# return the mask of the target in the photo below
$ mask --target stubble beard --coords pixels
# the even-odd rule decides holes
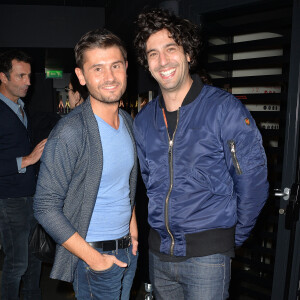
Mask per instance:
[[[109,98],[103,98],[95,97],[95,96],[91,94],[92,97],[96,100],[102,103],[108,104],[112,104],[119,103],[120,101],[121,96],[117,101],[117,99],[113,100],[111,100],[107,99]]]
[[[102,95],[96,95],[91,93],[91,96],[96,100],[102,103],[109,104],[114,104],[119,103],[121,98],[125,91],[125,88],[124,91],[122,89],[118,95],[116,95],[112,94],[106,97],[105,97]],[[101,89],[101,86],[98,88]]]

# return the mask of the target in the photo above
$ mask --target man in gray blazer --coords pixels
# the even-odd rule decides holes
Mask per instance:
[[[136,150],[132,130],[132,121],[130,116],[118,107],[119,101],[126,88],[127,53],[120,39],[109,31],[102,29],[88,32],[80,40],[75,47],[75,55],[77,67],[75,71],[81,84],[87,86],[90,94],[88,99],[61,120],[50,134],[43,154],[34,202],[35,217],[57,243],[55,260],[51,274],[51,278],[72,282],[77,299],[129,299],[130,291],[136,268],[138,237],[134,205],[134,199],[136,186],[137,166]]]

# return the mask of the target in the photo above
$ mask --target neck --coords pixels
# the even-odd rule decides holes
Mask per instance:
[[[161,89],[165,104],[167,111],[171,112],[174,111],[178,110],[179,106],[180,108],[185,97],[190,89],[193,82],[192,78],[190,76],[184,86],[179,89],[180,90],[169,91]]]
[[[118,102],[110,104],[107,104],[94,99],[90,98],[91,106],[94,113],[111,126],[116,129],[120,128],[119,127],[119,123],[118,106]]]
[[[6,89],[1,86],[3,85],[0,85],[0,93],[2,94],[7,98],[17,104],[18,102],[19,97],[18,99],[18,97],[14,97],[9,93],[8,93]]]

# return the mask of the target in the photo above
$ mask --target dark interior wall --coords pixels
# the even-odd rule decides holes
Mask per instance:
[[[46,79],[44,73],[34,73],[31,79],[32,84],[30,88],[27,96],[25,100],[27,100],[26,102],[28,109],[31,113],[40,112],[51,112],[55,111],[56,107],[54,107],[54,100],[55,94],[53,88],[53,79]]]
[[[204,13],[225,9],[232,7],[243,5],[247,5],[255,3],[270,2],[274,0],[240,0],[236,1],[232,0],[206,0],[202,1],[194,0],[185,0],[181,2],[182,8],[184,8],[184,7],[188,10],[192,8],[197,8],[199,12]]]
[[[135,27],[134,22],[136,19],[138,14],[146,7],[162,7],[166,8],[174,6],[173,2],[177,2],[179,7],[178,14],[183,17],[190,19],[193,22],[200,25],[202,21],[202,15],[214,11],[219,11],[241,6],[257,5],[263,3],[269,3],[276,0],[203,0],[186,0],[170,1],[150,0],[146,1],[142,0],[129,2],[123,1],[108,10],[106,14],[107,18],[106,26],[113,31],[118,34],[124,39],[129,50],[129,67],[128,86],[131,95],[135,93],[131,91],[137,91],[137,93],[142,93],[151,90],[158,90],[158,86],[154,81],[149,79],[148,72],[141,69],[142,68],[137,68],[135,55],[133,47],[133,41],[135,34]]]
[[[7,48],[20,48],[26,52],[33,58],[32,73],[32,85],[26,98],[28,108],[30,113],[43,112],[54,112],[56,108],[54,106],[53,101],[55,93],[53,88],[52,79],[45,79],[45,67],[51,67],[63,69],[65,73],[70,66],[74,64],[74,55],[72,50],[82,35],[88,31],[105,25],[105,9],[101,7],[79,7],[57,6],[25,5],[0,5],[1,17],[1,22],[5,25],[0,27],[0,44],[1,52]]]
[[[78,6],[56,5],[45,5],[38,1],[42,5],[0,5],[1,17],[1,23],[5,25],[0,27],[0,48],[13,47],[31,48],[38,52],[42,49],[47,49],[46,52],[41,51],[41,55],[34,55],[35,65],[39,67],[34,70],[41,74],[45,66],[42,64],[47,62],[51,67],[57,68],[62,67],[66,73],[70,71],[73,64],[74,54],[69,52],[83,34],[89,30],[105,26],[117,34],[124,40],[129,51],[128,88],[128,94],[134,98],[137,93],[158,89],[157,85],[154,81],[150,80],[148,74],[137,67],[135,54],[132,43],[135,35],[134,33],[135,29],[134,21],[141,10],[146,7],[158,7],[171,1],[149,0],[136,0],[130,1],[113,0],[106,2],[105,8],[101,7]],[[179,15],[189,19],[194,22],[200,24],[202,20],[202,15],[210,12],[223,10],[241,6],[258,5],[262,3],[270,3],[278,0],[241,0],[237,1],[231,0],[183,0],[178,1],[179,11]],[[87,4],[83,0],[82,5]],[[45,1],[45,3],[50,3],[50,1]],[[42,98],[38,96],[34,98]]]
[[[259,5],[271,5],[275,2],[284,1],[282,0],[201,0],[203,1],[195,0],[184,0],[179,2],[179,14],[184,17],[187,18],[196,23],[201,23],[201,15],[213,12],[223,11],[225,13],[229,10],[234,8],[241,7],[249,7]]]
[[[57,6],[21,5],[0,5],[1,17],[1,23],[5,25],[0,26],[0,47],[26,47],[55,48],[73,48],[81,36],[86,32],[92,29],[103,27],[105,23],[105,9],[101,7],[79,7]]]

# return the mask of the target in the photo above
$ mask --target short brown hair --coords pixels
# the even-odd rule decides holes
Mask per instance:
[[[117,46],[120,50],[125,61],[127,61],[127,52],[123,43],[119,37],[109,31],[105,29],[97,29],[88,32],[84,34],[76,45],[74,49],[75,53],[75,58],[77,66],[81,69],[83,69],[84,59],[84,52],[91,49],[98,48],[107,48]]]

